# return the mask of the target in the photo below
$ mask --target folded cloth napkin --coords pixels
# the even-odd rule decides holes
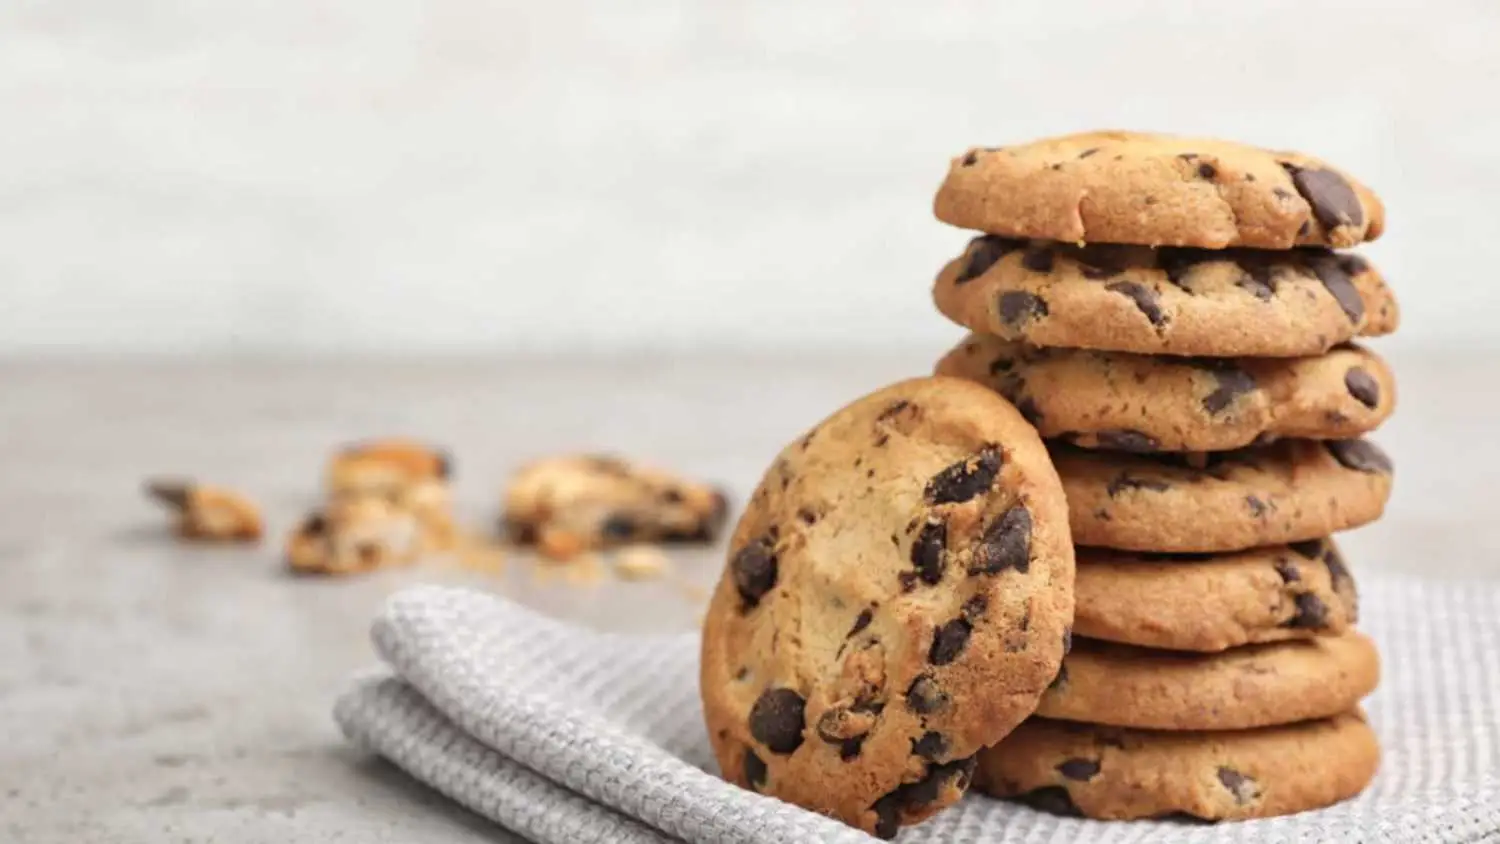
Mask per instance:
[[[374,643],[394,674],[357,680],[336,705],[335,718],[349,737],[456,801],[531,840],[545,844],[664,842],[869,842],[872,838],[827,818],[732,786],[717,778],[698,701],[696,635],[626,636],[591,632],[537,615],[493,595],[425,586],[393,596],[373,625]],[[978,844],[1080,841],[1101,842],[1500,842],[1500,589],[1493,585],[1365,578],[1363,615],[1384,656],[1384,680],[1366,708],[1385,750],[1380,774],[1364,795],[1334,807],[1283,818],[1211,825],[1170,822],[1103,822],[1057,817],[974,794],[925,824],[905,829],[897,841]]]

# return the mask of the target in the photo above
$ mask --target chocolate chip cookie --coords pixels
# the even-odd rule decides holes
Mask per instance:
[[[285,552],[286,565],[295,573],[310,574],[344,575],[368,572],[387,567],[409,564],[417,560],[424,549],[422,526],[417,516],[409,510],[381,496],[369,495],[346,495],[332,499],[326,508],[311,514],[288,535]]]
[[[535,544],[543,555],[564,560],[587,550],[640,542],[711,542],[718,536],[726,520],[727,498],[719,489],[653,467],[607,455],[569,455],[538,460],[522,468],[513,478],[506,492],[502,522],[511,539],[522,544]]]
[[[1282,357],[1319,354],[1354,337],[1387,334],[1396,329],[1400,314],[1392,292],[1374,267],[1358,256],[1313,249],[1273,252],[1239,249],[1222,251],[1101,245],[1080,246],[986,236],[973,239],[962,255],[947,264],[935,280],[933,294],[938,309],[950,319],[977,332],[1035,345],[1159,354],[1221,357]]]
[[[330,500],[370,497],[383,498],[395,507],[414,516],[421,527],[420,542],[424,550],[446,551],[457,543],[457,528],[452,513],[450,481],[453,469],[451,458],[445,450],[412,440],[401,438],[386,438],[366,441],[342,448],[330,461],[325,475]]]
[[[178,479],[157,479],[146,482],[146,494],[172,511],[176,519],[175,529],[178,536],[186,540],[220,542],[256,542],[263,534],[263,521],[259,507],[245,495],[226,488]]]
[[[954,159],[934,201],[936,217],[955,226],[1009,236],[1074,242],[1185,246],[1215,249],[1238,246],[1283,250],[1303,244],[1345,248],[1380,236],[1384,227],[1384,208],[1373,191],[1323,161],[1300,153],[1267,150],[1229,141],[1110,130],[1050,138],[1008,147],[973,148]]]
[[[958,800],[968,785],[976,751],[998,740],[1030,713],[1059,668],[1072,618],[1073,553],[1060,486],[1042,442],[1015,409],[992,391],[960,379],[930,378],[901,382],[845,406],[782,451],[766,473],[733,535],[726,568],[707,611],[702,648],[701,687],[710,737],[724,777],[740,785],[815,810],[886,838]]]
[[[1074,632],[1083,637],[1171,650],[1214,652],[1241,645],[1345,633],[1357,619],[1358,597],[1353,579],[1332,540],[1313,540],[1288,546],[1273,546],[1220,555],[1132,553],[1093,548],[1078,548]]]
[[[1383,451],[1368,440],[1282,440],[1269,445],[1226,452],[1166,454],[1126,454],[1052,445],[1052,454],[1068,498],[1073,535],[1078,544],[1130,550],[1170,552],[1214,552],[1309,540],[1370,522],[1380,517],[1392,486],[1392,463]]]
[[[938,362],[935,372],[977,381],[997,390],[1018,406],[1044,437],[1060,438],[1079,446],[1138,452],[1175,451],[1225,451],[1280,438],[1347,439],[1367,433],[1385,421],[1396,406],[1394,377],[1382,359],[1357,345],[1340,346],[1322,355],[1297,358],[1208,359],[1036,347],[973,333]]]
[[[1253,645],[1207,654],[1148,649],[1077,637],[1058,677],[1037,708],[1037,714],[1046,718],[1147,729],[1190,730],[1236,730],[1328,717],[1351,709],[1377,686],[1380,664],[1373,642],[1356,630],[1340,635]]]
[[[1157,818],[1180,813],[1206,820],[1238,820],[1283,815],[1324,807],[1354,796],[1369,784],[1378,768],[1380,752],[1375,735],[1357,710],[1322,719],[1250,730],[1166,732],[1115,728],[1031,718],[1000,743],[980,753],[974,789],[998,797],[1016,797],[1051,812],[1101,819]]]

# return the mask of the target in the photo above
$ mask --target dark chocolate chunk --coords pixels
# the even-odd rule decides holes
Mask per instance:
[[[869,607],[860,612],[845,638],[851,638],[869,626],[873,619],[873,611]]]
[[[322,512],[315,512],[307,516],[302,523],[299,530],[303,534],[310,537],[315,537],[323,535],[327,530],[328,525],[326,518]]]
[[[1089,244],[1077,250],[1074,255],[1085,278],[1093,280],[1101,280],[1116,276],[1133,266],[1134,253],[1131,246],[1112,244]]]
[[[1055,252],[1050,246],[1030,246],[1023,255],[1021,262],[1023,267],[1033,272],[1046,273],[1053,271]]]
[[[608,516],[601,525],[600,530],[603,537],[610,540],[627,540],[636,535],[637,523],[632,517],[626,514],[615,513]]]
[[[1057,815],[1072,817],[1082,817],[1082,813],[1074,803],[1065,788],[1061,786],[1047,786],[1016,796],[1018,801],[1035,809]]]
[[[949,747],[948,739],[937,731],[928,731],[919,738],[912,741],[912,754],[929,761],[937,761],[947,754]]]
[[[762,693],[753,706],[749,716],[748,723],[751,735],[775,754],[791,754],[802,744],[806,699],[790,688],[772,688]]]
[[[903,785],[877,800],[872,807],[877,816],[875,835],[879,838],[889,840],[898,834],[902,812],[908,809],[926,806],[937,800],[950,783],[960,791],[967,789],[975,766],[975,760],[971,757],[939,765],[932,765],[921,780]]]
[[[953,464],[938,473],[927,483],[924,494],[928,502],[935,504],[960,503],[968,501],[990,489],[1002,466],[1003,456],[999,447],[991,445],[983,448],[973,456]]]
[[[1180,288],[1187,290],[1185,283],[1190,271],[1198,264],[1214,259],[1213,254],[1199,249],[1172,247],[1165,247],[1157,250],[1157,265],[1166,272],[1169,281]]]
[[[1132,300],[1136,306],[1154,326],[1159,328],[1166,323],[1167,317],[1161,308],[1159,297],[1155,291],[1148,287],[1139,283],[1131,281],[1119,281],[1107,284],[1106,289],[1124,296]]]
[[[1268,301],[1273,298],[1277,290],[1275,257],[1271,254],[1246,253],[1238,254],[1236,262],[1243,274],[1235,285],[1249,292],[1259,300]]]
[[[964,649],[972,632],[972,625],[967,619],[960,617],[935,628],[933,639],[928,656],[929,663],[936,665],[947,665],[954,661]]]
[[[1215,380],[1216,386],[1203,400],[1204,410],[1213,415],[1217,415],[1232,405],[1239,397],[1253,392],[1257,387],[1254,377],[1248,372],[1231,364],[1223,363],[1214,365],[1208,368]]]
[[[190,485],[184,482],[170,481],[151,481],[146,486],[146,493],[159,502],[177,510],[184,510],[188,504]]]
[[[1056,766],[1056,770],[1065,778],[1078,781],[1088,781],[1100,772],[1100,761],[1082,758],[1071,758]]]
[[[1099,446],[1103,448],[1135,453],[1152,452],[1157,451],[1160,446],[1159,441],[1144,432],[1131,429],[1114,429],[1101,431],[1095,434]]]
[[[1093,148],[1089,148],[1079,153],[1077,157],[1079,159],[1085,159],[1095,154],[1100,150],[1097,146]]]
[[[1012,569],[1024,573],[1029,570],[1030,545],[1032,526],[1032,519],[1028,509],[1024,505],[1018,504],[1010,508],[985,529],[979,545],[974,549],[973,560],[968,570],[970,575],[995,574]]]
[[[939,583],[943,574],[947,532],[947,526],[943,521],[926,523],[912,544],[910,557],[917,574],[923,582],[932,585]]]
[[[1200,178],[1207,180],[1213,180],[1217,175],[1217,169],[1212,165],[1205,162],[1198,165],[1197,174]]]
[[[1380,390],[1378,382],[1369,372],[1362,368],[1354,367],[1347,371],[1344,380],[1345,386],[1351,395],[1368,408],[1375,408],[1380,402]]]
[[[1217,772],[1218,779],[1225,789],[1232,794],[1237,804],[1243,805],[1259,798],[1260,794],[1258,785],[1256,781],[1233,769],[1226,767],[1220,767]]]
[[[748,544],[734,555],[730,562],[731,573],[745,609],[756,607],[762,597],[776,586],[778,571],[778,561],[769,538],[763,537]]]
[[[962,158],[960,164],[964,167],[968,167],[977,163],[978,157],[978,152],[975,150],[969,150]]]
[[[1376,445],[1368,441],[1359,439],[1325,441],[1324,445],[1336,460],[1346,468],[1367,473],[1390,473],[1394,470],[1390,458]]]
[[[1337,172],[1327,169],[1306,169],[1287,163],[1281,164],[1290,175],[1297,191],[1310,205],[1314,216],[1325,229],[1332,229],[1343,225],[1360,226],[1364,221],[1363,209],[1358,197],[1350,184]]]
[[[1339,260],[1330,253],[1313,251],[1306,260],[1307,265],[1336,301],[1351,323],[1357,323],[1364,317],[1364,302],[1349,276],[1341,266]]]
[[[1049,312],[1048,304],[1040,297],[1032,293],[1021,291],[1008,291],[1001,294],[998,300],[999,314],[1003,323],[1013,328],[1017,328],[1032,319],[1047,316]]]
[[[919,714],[930,714],[942,708],[948,701],[948,697],[931,677],[923,675],[915,679],[906,692],[905,697],[908,708],[913,712]]]
[[[988,597],[982,594],[976,594],[965,601],[961,608],[961,616],[971,622],[974,622],[981,618],[988,607]]]
[[[752,787],[758,790],[765,785],[767,774],[767,767],[764,761],[750,749],[746,748],[743,760],[743,773],[746,780]]]
[[[1312,593],[1301,593],[1293,597],[1296,609],[1295,614],[1284,626],[1300,629],[1319,629],[1327,626],[1328,609],[1322,600]]]
[[[435,455],[437,466],[437,474],[440,479],[447,480],[451,478],[453,471],[453,460],[451,454],[445,450],[441,449],[435,449]]]
[[[983,274],[1006,255],[1024,247],[1025,242],[991,235],[983,235],[971,241],[966,263],[953,283],[963,284]]]
[[[1284,559],[1278,559],[1274,564],[1274,568],[1284,583],[1292,583],[1300,581],[1300,571],[1294,562]]]
[[[1270,508],[1268,504],[1256,495],[1251,494],[1246,496],[1245,500],[1248,508],[1253,518],[1260,518],[1264,516]]]

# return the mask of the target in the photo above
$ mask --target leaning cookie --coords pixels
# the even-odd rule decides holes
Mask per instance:
[[[155,479],[147,482],[145,489],[149,496],[172,511],[176,518],[176,534],[185,540],[224,542],[256,542],[262,536],[264,528],[260,507],[246,496],[228,488],[175,479]]]
[[[707,611],[702,647],[701,687],[708,730],[722,773],[736,784],[812,809],[886,838],[957,801],[967,787],[975,753],[998,740],[1031,712],[1061,664],[1072,616],[1073,552],[1057,475],[1034,429],[996,393],[961,379],[930,378],[902,382],[849,404],[783,450],[766,473],[732,537],[728,563]]]
[[[1137,647],[1077,638],[1057,680],[1043,698],[1035,713],[1046,718],[1147,729],[1190,730],[1234,730],[1281,724],[1329,716],[1349,710],[1374,689],[1379,680],[1379,657],[1370,638],[1351,630],[1342,635],[1247,646],[1210,654],[1194,654]]]
[[[1036,347],[973,333],[938,362],[935,372],[977,381],[997,390],[1018,406],[1044,437],[1064,439],[1079,446],[1139,452],[1230,450],[1282,438],[1347,439],[1372,431],[1391,415],[1396,401],[1394,377],[1380,356],[1358,346],[1340,346],[1324,354],[1298,358],[1204,359]]]
[[[944,266],[934,283],[933,296],[937,308],[952,321],[981,333],[1040,346],[1210,357],[1284,357],[1317,354],[1355,337],[1388,334],[1399,324],[1399,309],[1387,284],[1373,266],[1358,256],[1308,248],[1279,253],[1242,249],[1222,251],[1099,245],[1079,246],[984,236],[971,241],[964,253]]]
[[[1051,812],[1110,820],[1157,818],[1180,813],[1206,820],[1240,820],[1285,815],[1328,806],[1358,794],[1373,778],[1381,758],[1377,739],[1358,710],[1318,720],[1242,731],[1151,731],[1105,727],[1032,718],[1000,743],[980,753],[974,790],[998,797],[1015,797]]]
[[[1228,141],[1137,132],[1103,131],[1050,138],[1008,147],[974,148],[954,159],[933,203],[937,219],[960,227],[1009,236],[1075,242],[1189,246],[1217,249],[1234,246],[1281,250],[1304,244],[1344,248],[1379,237],[1384,227],[1384,207],[1373,191],[1321,160],[1300,153],[1268,150]]]
[[[1146,455],[1092,450],[1054,444],[1051,451],[1068,499],[1073,534],[1078,544],[1128,550],[1168,552],[1219,552],[1314,539],[1371,522],[1380,517],[1392,486],[1392,464],[1384,452],[1368,440],[1282,440],[1269,445],[1226,452]]]
[[[1133,553],[1094,548],[1078,548],[1074,632],[1081,637],[1162,649],[1213,653],[1241,645],[1342,634],[1357,621],[1358,598],[1354,581],[1332,540],[1311,541],[1218,555]]]

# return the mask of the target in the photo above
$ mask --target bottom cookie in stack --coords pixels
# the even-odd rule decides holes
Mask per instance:
[[[1352,628],[1358,613],[1355,585],[1333,541],[1324,539],[1223,554],[1156,554],[1079,548],[1074,647],[1031,720],[979,757],[975,789],[994,796],[1020,798],[1040,808],[1103,819],[1146,818],[1180,813],[1207,820],[1265,817],[1325,806],[1358,793],[1372,778],[1379,760],[1378,744],[1359,711],[1359,703],[1379,682],[1379,657],[1370,639]]]

